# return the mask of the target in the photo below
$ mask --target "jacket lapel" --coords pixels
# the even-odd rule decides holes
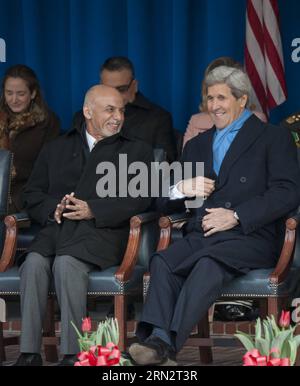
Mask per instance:
[[[216,130],[214,126],[212,129],[207,132],[207,145],[204,147],[207,149],[207,153],[205,161],[205,176],[211,179],[216,180],[217,176],[213,168],[213,141]]]
[[[225,183],[229,173],[232,166],[252,144],[262,132],[261,127],[262,123],[256,116],[252,115],[244,124],[236,136],[230,147],[227,152],[223,161],[221,167],[219,174],[219,188]]]

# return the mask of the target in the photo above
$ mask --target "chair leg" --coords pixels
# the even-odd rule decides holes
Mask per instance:
[[[276,297],[269,297],[267,300],[268,305],[267,306],[267,310],[268,316],[269,316],[273,315],[276,321],[278,321],[280,317],[280,312],[281,314],[282,307],[286,299],[284,299]]]
[[[268,300],[265,298],[263,298],[259,300],[259,315],[261,319],[265,319],[268,315]]]
[[[57,345],[57,340],[55,336],[55,331],[54,308],[54,298],[50,297],[52,298],[48,298],[47,307],[47,311],[46,318],[44,323],[43,334],[44,337],[47,337],[46,342],[44,345],[45,357],[47,361],[52,362],[57,362],[58,360]]]
[[[6,359],[4,344],[3,327],[3,322],[0,322],[0,366]]]
[[[198,334],[199,338],[210,338],[210,332],[209,319],[208,312],[198,324]],[[199,346],[200,360],[203,364],[208,364],[213,362],[212,350],[212,346]]]
[[[126,296],[122,295],[117,295],[114,297],[115,317],[117,320],[119,328],[119,348],[122,352],[126,350],[127,342],[127,300]]]

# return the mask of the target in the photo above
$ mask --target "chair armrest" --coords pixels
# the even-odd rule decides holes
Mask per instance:
[[[5,217],[14,217],[18,224],[19,224],[24,221],[30,221],[29,215],[25,212],[21,212],[17,213],[11,214],[8,216]]]
[[[155,212],[149,212],[133,216],[130,221],[130,228],[128,241],[126,250],[121,264],[119,268],[115,274],[115,278],[120,282],[124,282],[128,281],[136,264],[137,260],[138,254],[142,233],[142,229],[143,225],[152,222],[157,222],[159,218],[159,213]]]
[[[14,264],[14,260],[15,256],[17,243],[18,229],[19,225],[30,220],[27,213],[23,212],[9,215],[4,218],[4,222],[6,229],[5,233],[5,237],[2,254],[0,260],[0,272],[3,272],[10,268]]]
[[[300,218],[298,219],[299,214],[294,216],[287,219],[286,222],[285,237],[284,242],[278,262],[274,270],[269,277],[269,281],[271,285],[278,285],[285,280],[289,270],[290,266],[292,263],[295,249],[296,231]]]
[[[165,249],[169,246],[171,239],[172,228],[177,224],[183,223],[182,224],[182,225],[187,222],[191,216],[188,212],[183,212],[161,217],[159,221],[160,231],[160,238],[157,250],[159,251]]]

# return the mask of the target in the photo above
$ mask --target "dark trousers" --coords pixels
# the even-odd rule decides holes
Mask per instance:
[[[236,273],[230,272],[227,267],[209,257],[203,257],[196,263],[186,278],[172,272],[166,262],[158,254],[153,256],[150,266],[150,271],[151,275],[150,284],[140,321],[137,328],[136,334],[142,341],[151,334],[153,326],[157,326],[171,333],[174,347],[177,352],[181,349],[193,328],[205,314],[209,308],[217,299],[220,296],[223,285],[235,277]]]

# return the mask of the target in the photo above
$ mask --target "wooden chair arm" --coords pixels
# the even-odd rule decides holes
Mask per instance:
[[[9,215],[4,218],[4,223],[6,228],[4,244],[2,254],[0,260],[0,272],[3,272],[13,266],[16,251],[17,243],[18,229],[19,225],[25,222],[28,222],[29,220],[27,213],[23,212],[21,213],[17,213]]]
[[[274,270],[271,274],[269,278],[270,284],[277,285],[284,281],[288,273],[291,264],[292,264],[295,246],[296,233],[296,229],[300,220],[294,216],[286,220],[285,238],[284,242],[278,262]]]
[[[160,215],[156,212],[149,212],[133,216],[130,221],[130,228],[128,241],[126,250],[121,264],[119,268],[115,274],[115,278],[120,282],[124,282],[128,281],[136,264],[138,255],[142,232],[142,226],[147,223],[155,221],[156,223]]]
[[[185,213],[179,213],[161,217],[159,221],[160,231],[160,237],[158,247],[157,249],[158,251],[166,249],[169,245],[171,240],[172,227],[173,229],[174,225],[182,223],[183,224],[191,217],[189,213],[183,212]]]

